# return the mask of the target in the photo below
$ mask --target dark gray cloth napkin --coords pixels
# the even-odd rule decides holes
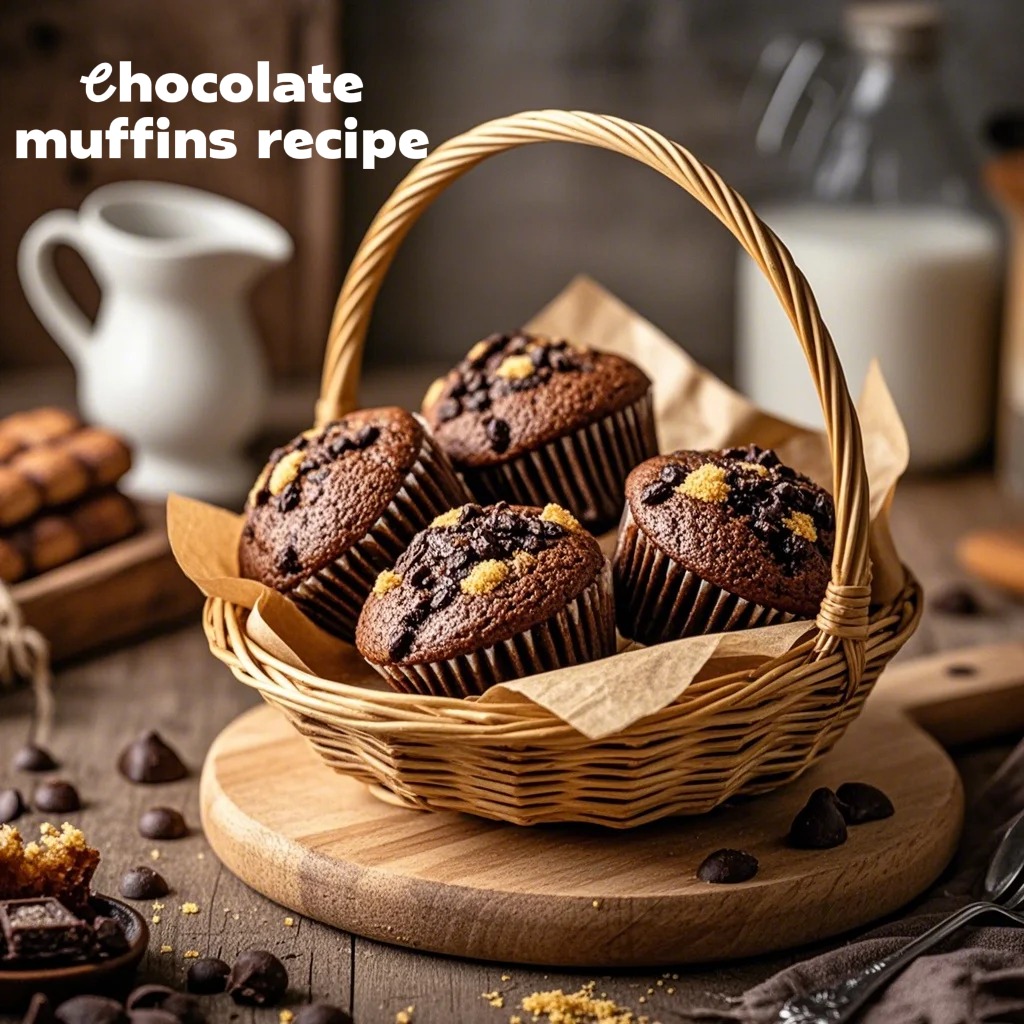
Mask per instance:
[[[782,1005],[793,996],[831,986],[904,946],[907,942],[974,898],[989,858],[1007,822],[1024,807],[1024,742],[1020,743],[968,809],[963,842],[954,869],[909,916],[888,923],[847,944],[787,968],[743,995],[724,1010],[697,1011],[692,1019],[764,1024],[777,1020]],[[953,938],[949,946],[912,963],[857,1019],[865,1024],[971,1024],[975,1022],[1024,1023],[1024,928],[999,925],[998,918],[982,918],[980,927],[966,929]]]

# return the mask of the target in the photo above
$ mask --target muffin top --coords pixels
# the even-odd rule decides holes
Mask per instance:
[[[396,494],[419,454],[425,430],[411,414],[397,407],[357,410],[319,430],[307,430],[273,453],[249,494],[239,550],[240,574],[257,579],[284,593],[346,552],[369,531]]]
[[[357,626],[356,643],[362,655],[375,664],[395,663],[410,664],[443,660],[497,644],[552,617],[582,593],[600,574],[606,562],[597,542],[563,507],[549,504],[544,509],[501,503],[486,507],[470,504],[443,514],[417,535],[392,569],[381,573],[364,607]]]
[[[454,369],[433,383],[423,401],[423,412],[440,444],[456,463],[466,466],[485,466],[500,463],[581,428],[640,399],[650,389],[650,380],[638,367],[620,356],[593,351],[558,339],[518,332],[509,335],[495,334],[477,343]]]
[[[832,496],[809,479],[781,463],[774,451],[752,446],[714,451],[679,451],[645,461],[630,473],[626,486],[627,501],[635,523],[664,554],[707,581],[745,599],[805,617],[816,614],[829,579],[835,524]]]

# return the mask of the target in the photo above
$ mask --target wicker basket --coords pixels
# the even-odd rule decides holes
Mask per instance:
[[[837,525],[832,577],[810,639],[755,670],[695,681],[676,702],[609,738],[591,741],[541,707],[528,702],[488,703],[378,691],[317,678],[277,659],[245,633],[245,609],[217,598],[208,600],[203,620],[212,651],[244,682],[285,713],[331,768],[381,786],[389,798],[417,808],[461,811],[519,824],[577,821],[627,828],[667,816],[706,812],[733,796],[768,791],[796,777],[833,745],[859,711],[878,674],[916,628],[921,595],[909,574],[898,597],[883,608],[870,605],[868,492],[860,428],[833,345],[808,285],[787,251],[741,197],[681,146],[646,128],[616,118],[577,112],[539,111],[493,120],[447,142],[411,169],[372,222],[344,281],[330,332],[316,422],[322,424],[355,407],[362,350],[374,301],[397,249],[416,220],[447,186],[492,154],[530,144],[554,141],[581,143],[621,153],[655,169],[697,199],[727,227],[768,277],[802,344],[820,398],[833,461]]]

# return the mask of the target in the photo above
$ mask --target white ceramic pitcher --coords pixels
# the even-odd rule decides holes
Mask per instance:
[[[252,285],[268,267],[288,261],[294,248],[287,232],[271,219],[239,203],[208,192],[159,182],[126,182],[102,186],[85,199],[79,211],[59,210],[45,214],[28,229],[19,249],[19,273],[26,296],[43,325],[67,353],[77,370],[79,406],[87,419],[121,432],[135,446],[135,460],[125,488],[140,497],[162,497],[172,490],[224,504],[236,502],[251,482],[252,472],[240,450],[258,426],[267,392],[267,371],[247,298]],[[101,287],[101,303],[93,324],[65,290],[56,271],[53,253],[62,244],[80,252]]]

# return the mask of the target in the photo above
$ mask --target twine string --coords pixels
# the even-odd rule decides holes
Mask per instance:
[[[25,623],[23,614],[8,588],[0,581],[0,690],[13,688],[17,682],[28,681],[34,694],[35,709],[30,730],[29,741],[43,746],[48,742],[53,720],[54,710],[49,644],[39,631]]]

